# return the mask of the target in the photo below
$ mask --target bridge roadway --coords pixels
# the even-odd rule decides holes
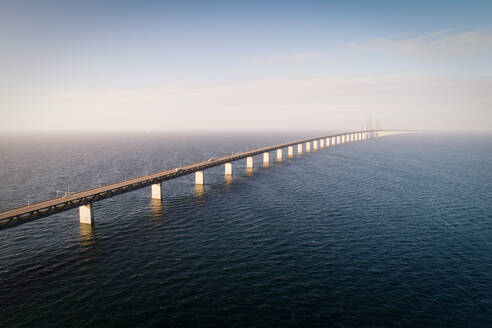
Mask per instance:
[[[0,212],[0,229],[74,208],[85,205],[123,193],[182,176],[223,164],[239,160],[248,157],[304,143],[340,136],[355,134],[369,134],[387,130],[374,130],[372,131],[356,131],[330,135],[321,137],[299,140],[230,155],[184,166],[179,170],[176,168],[164,171],[98,187],[78,192],[65,196],[50,199],[24,206]]]

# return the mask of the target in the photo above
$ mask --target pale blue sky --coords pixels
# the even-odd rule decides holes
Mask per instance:
[[[146,130],[233,129],[267,129],[274,124],[279,129],[358,128],[369,114],[378,117],[386,127],[492,130],[491,114],[492,44],[492,1],[282,1],[274,2],[132,1],[86,1],[77,3],[64,1],[3,1],[0,5],[0,88],[0,130]],[[279,127],[275,119],[283,116],[284,123]],[[154,117],[150,123],[141,116]],[[430,112],[425,119],[416,116]],[[236,118],[247,113],[249,119]],[[318,118],[312,123],[307,116]]]

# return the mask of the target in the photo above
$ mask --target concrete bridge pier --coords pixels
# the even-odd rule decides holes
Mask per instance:
[[[283,150],[281,149],[277,149],[277,155],[276,157],[277,161],[282,161],[283,157]]]
[[[254,161],[252,156],[246,158],[247,163],[246,167],[248,168],[246,169],[253,169],[254,167]]]
[[[306,152],[310,152],[311,150],[311,143],[310,142],[306,142]]]
[[[231,176],[233,173],[232,167],[232,163],[230,161],[229,163],[225,163],[225,175],[227,175]]]
[[[293,146],[288,146],[288,155],[289,157],[293,157],[294,153],[294,149]]]
[[[269,159],[269,152],[265,152],[264,154],[263,152],[263,163],[265,164],[269,164],[270,160]]]
[[[298,144],[297,154],[298,152],[298,154],[302,154],[303,150],[303,148],[302,144]]]
[[[332,142],[331,144],[330,139],[332,138],[328,137],[326,139],[326,146],[327,148],[330,147],[330,143],[332,146]]]
[[[155,199],[160,200],[162,199],[162,183],[151,184],[151,199]]]
[[[336,144],[339,145],[340,145],[341,137],[340,136],[336,136]]]
[[[204,183],[204,172],[203,170],[201,171],[196,171],[195,174],[195,184],[198,185],[203,185]]]
[[[324,139],[320,139],[319,144],[320,142],[320,149],[324,148],[324,144],[325,140]]]
[[[93,213],[92,204],[90,203],[86,205],[79,206],[79,213],[80,223],[83,224],[87,224],[92,225],[94,220],[93,219]]]
[[[350,141],[353,142],[354,140],[354,134],[350,134]]]
[[[317,150],[318,148],[318,142],[319,141],[315,140],[313,142],[313,150]]]

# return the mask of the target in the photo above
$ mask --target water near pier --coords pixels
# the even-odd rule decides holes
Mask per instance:
[[[245,161],[235,163],[233,180],[224,179],[223,166],[205,171],[205,189],[195,188],[192,175],[167,182],[164,186],[164,205],[151,200],[149,187],[96,203],[94,207],[96,226],[92,229],[79,225],[75,209],[0,232],[0,327],[130,327],[141,326],[202,327],[330,326],[349,327],[385,326],[408,327],[492,327],[492,139],[488,136],[399,135],[313,152],[264,167],[257,156],[254,173],[246,173]],[[304,134],[296,136],[168,136],[147,134],[128,136],[101,136],[1,137],[0,142],[0,210],[55,196],[57,190],[78,190],[162,170],[221,155],[308,136]]]

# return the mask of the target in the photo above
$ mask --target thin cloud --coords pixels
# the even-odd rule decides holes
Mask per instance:
[[[469,55],[484,56],[488,56],[492,55],[492,34],[485,31],[478,30],[469,32],[455,33],[453,34],[448,31],[437,31],[430,34],[414,38],[398,40],[387,38],[374,38],[370,39],[365,43],[348,43],[347,45],[361,49],[366,49],[387,51],[417,57],[435,57],[444,58],[465,56]]]
[[[247,61],[252,64],[263,65],[273,65],[277,64],[284,65],[294,65],[310,63],[323,64],[334,64],[339,62],[339,60],[334,60],[334,58],[328,56],[327,54],[319,52],[303,52],[299,53],[294,53],[278,55],[270,55],[247,58]]]

